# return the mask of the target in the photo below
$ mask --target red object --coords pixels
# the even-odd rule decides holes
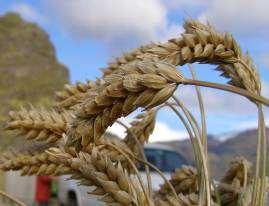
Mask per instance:
[[[36,180],[36,191],[35,198],[36,202],[48,202],[50,198],[50,189],[51,177],[47,176],[38,176]]]

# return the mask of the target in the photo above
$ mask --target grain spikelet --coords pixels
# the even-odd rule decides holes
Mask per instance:
[[[250,183],[251,179],[251,170],[252,164],[243,157],[241,155],[240,157],[236,157],[235,159],[231,161],[230,166],[228,170],[225,174],[221,181],[221,182],[225,183],[230,184],[236,179],[238,179],[240,183],[240,186],[243,186],[244,182],[247,181],[247,183]],[[245,171],[247,174],[247,176],[244,175]],[[247,179],[248,180],[245,180],[245,176]]]
[[[114,138],[112,137],[108,137],[105,135],[102,137],[101,137],[99,141],[94,143],[88,144],[86,148],[82,150],[88,153],[91,153],[94,148],[96,148],[104,155],[108,157],[109,157],[112,162],[120,162],[123,168],[126,169],[128,170],[126,171],[133,173],[133,169],[130,165],[128,161],[125,156],[118,151],[114,149],[114,147],[119,148],[126,154],[127,154],[130,159],[134,162],[135,162],[135,159],[133,158],[135,155],[133,152],[124,141],[119,139],[118,137]],[[113,145],[113,147],[109,146],[112,145]]]
[[[74,85],[68,84],[66,84],[63,91],[59,91],[55,93],[57,102],[56,106],[66,109],[71,109],[76,105],[80,103],[84,100],[93,96],[97,94],[97,92],[96,90],[100,84],[100,81],[97,79],[95,82],[91,81],[86,81],[88,82],[84,83],[79,82]]]
[[[197,173],[196,169],[190,166],[182,166],[182,168],[174,170],[176,171],[172,173],[171,177],[170,182],[173,186],[178,195],[179,194],[181,193],[183,194],[187,194],[196,193],[198,190],[198,180]],[[170,189],[167,184],[163,184],[159,190],[159,192],[158,190],[159,195],[165,195],[171,192]]]
[[[16,112],[12,111],[9,113],[10,119],[7,124],[6,129],[11,130],[15,130],[20,133],[17,135],[22,135],[26,137],[26,139],[33,140],[41,141],[45,141],[51,143],[55,142],[62,138],[62,134],[66,132],[68,123],[71,117],[69,113],[65,112],[59,113],[53,110],[51,111],[47,111],[43,109],[36,109],[32,108],[31,110],[27,110],[23,108],[21,110]]]
[[[137,143],[134,138],[135,136],[141,145],[144,145],[148,140],[150,135],[153,131],[155,126],[156,115],[156,111],[152,109],[138,115],[135,120],[131,122],[131,126],[127,131],[126,130],[127,134],[124,140],[126,144],[131,150],[135,155],[139,156],[140,152]]]
[[[175,199],[175,197],[171,195],[168,194],[162,199],[159,198],[155,199],[155,205],[158,206],[198,206],[199,204],[199,198],[197,194],[193,193],[187,195],[179,194],[178,197],[179,201]],[[219,205],[213,202],[212,205],[213,206],[217,206]]]
[[[152,56],[160,60],[163,60],[177,66],[195,62],[212,64],[217,65],[217,70],[221,71],[223,76],[230,79],[229,84],[245,89],[260,95],[261,85],[260,80],[252,60],[248,54],[243,54],[239,46],[231,34],[227,33],[223,34],[218,32],[210,25],[206,25],[194,20],[187,20],[184,25],[185,31],[182,35],[182,37],[171,39],[165,43],[159,44],[150,44],[139,48],[125,54],[109,64],[107,68],[103,69],[104,74],[103,77],[110,76],[126,65],[139,59],[142,60]],[[84,84],[80,84],[68,87],[67,91],[58,94],[59,98],[73,103],[66,103],[67,107],[81,102],[86,99],[87,95],[91,97],[94,92],[89,89],[89,94],[86,95],[85,88],[87,88],[88,83]],[[98,84],[99,80],[92,85]],[[64,106],[65,102],[61,105]],[[82,91],[83,95],[80,95]]]
[[[37,154],[29,153],[31,152],[25,153],[17,153],[9,151],[11,152],[4,154],[1,160],[0,165],[0,169],[3,171],[16,171],[21,170],[21,174],[22,176],[29,175],[59,175],[68,174],[69,170],[70,169],[61,164],[58,164],[56,160],[52,157],[47,154],[48,153],[42,152]]]
[[[61,151],[56,149],[50,151],[50,153],[60,160],[65,166],[73,168],[71,170],[79,171],[83,177],[93,184],[90,186],[95,186],[96,188],[91,194],[102,196],[100,200],[109,204],[128,205],[138,205],[139,200],[141,194],[137,195],[133,187],[133,183],[129,176],[123,168],[120,163],[114,164],[109,158],[98,151],[97,148],[93,148],[91,153],[86,153],[80,152],[76,158],[69,158],[69,155],[67,155]]]
[[[218,192],[220,195],[220,197],[222,205],[235,205],[239,204],[239,201],[246,201],[245,197],[249,197],[251,191],[247,189],[249,189],[252,178],[251,175],[251,163],[248,162],[245,158],[241,157],[237,157],[231,162],[230,167],[223,178],[222,178],[218,188]],[[240,198],[243,196],[245,198]]]
[[[120,66],[127,64],[137,59],[137,57],[144,55],[148,52],[148,50],[154,46],[154,44],[147,44],[149,45],[142,46],[133,50],[133,51],[126,53],[125,53],[120,57],[115,59],[113,62],[109,63],[107,68],[100,69],[103,71],[104,75],[105,76],[110,75],[116,71],[119,67]]]
[[[217,70],[221,71],[223,76],[230,79],[229,84],[245,89],[260,95],[261,85],[260,80],[255,67],[249,55],[247,54],[242,54],[240,47],[232,36],[228,33],[222,34],[216,31],[212,26],[203,24],[197,21],[189,20],[184,23],[185,32],[181,38],[169,40],[167,43],[161,44],[156,44],[156,46],[149,49],[150,52],[161,60],[165,60],[175,65],[183,65],[187,63],[199,62],[200,63],[207,63],[217,65]]]
[[[139,107],[143,107],[148,109],[164,102],[172,95],[176,88],[178,83],[180,83],[183,79],[182,75],[172,65],[162,62],[157,63],[154,61],[140,61],[132,63],[132,64],[122,68],[120,72],[124,73],[124,75],[114,83],[111,79],[107,81],[105,89],[100,93],[91,101],[85,101],[80,107],[77,114],[77,118],[73,122],[68,134],[69,138],[71,138],[70,142],[82,141],[83,138],[88,138],[90,142],[95,141],[101,137],[108,126],[112,125],[118,117],[126,116]],[[151,94],[150,98],[146,97],[147,101],[143,101],[144,96],[146,91],[150,91]],[[148,77],[149,74],[155,77],[155,81]],[[134,73],[140,76],[132,78]],[[134,88],[137,84],[137,89],[134,93]],[[166,77],[165,72],[170,74]]]

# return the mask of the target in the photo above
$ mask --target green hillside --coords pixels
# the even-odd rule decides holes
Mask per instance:
[[[27,106],[28,101],[36,105],[41,105],[45,106],[50,105],[55,91],[63,87],[64,84],[68,82],[69,76],[67,68],[58,62],[54,48],[46,32],[40,28],[37,24],[30,23],[23,20],[18,14],[12,13],[8,13],[0,17],[0,105],[0,125],[3,126],[9,110],[16,110],[22,105]],[[0,137],[0,142],[2,148],[11,141],[14,140],[5,133],[1,132]]]

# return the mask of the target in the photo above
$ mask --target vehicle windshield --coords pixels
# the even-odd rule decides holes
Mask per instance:
[[[146,148],[145,150],[145,154],[149,162],[157,167],[163,172],[171,172],[173,171],[177,168],[181,167],[185,162],[184,158],[179,154],[175,152],[171,151],[164,150],[158,149],[152,149]],[[141,165],[140,170],[143,171],[145,170],[143,166],[142,167]]]

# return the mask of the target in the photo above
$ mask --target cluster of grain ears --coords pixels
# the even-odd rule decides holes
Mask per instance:
[[[259,101],[267,101],[260,97],[261,89],[261,83],[253,61],[248,54],[244,54],[231,34],[218,32],[210,25],[206,25],[194,20],[187,20],[184,25],[185,32],[177,38],[171,39],[164,43],[153,43],[140,47],[117,58],[106,67],[102,69],[103,75],[99,80],[65,86],[64,90],[56,93],[56,101],[54,109],[50,110],[31,108],[27,110],[23,108],[19,111],[9,113],[10,119],[7,123],[6,130],[17,131],[17,136],[24,136],[26,140],[34,144],[38,141],[45,146],[38,149],[28,149],[18,152],[3,153],[0,162],[0,169],[4,171],[16,171],[20,170],[22,175],[70,175],[70,179],[78,180],[78,184],[95,188],[89,191],[89,198],[93,195],[98,196],[101,201],[109,205],[162,206],[191,206],[206,205],[201,188],[201,170],[191,166],[183,166],[173,172],[170,179],[165,181],[158,191],[152,191],[151,186],[143,183],[137,168],[139,164],[144,164],[161,173],[146,161],[143,151],[143,145],[147,143],[154,129],[157,112],[162,109],[173,95],[179,85],[213,86],[185,77],[177,67],[189,63],[199,63],[216,65],[216,70],[220,71],[222,76],[228,79],[228,84],[220,87],[232,92],[244,95],[257,104],[264,103]],[[250,206],[253,181],[250,163],[242,157],[232,160],[230,167],[219,183],[214,186],[214,181],[212,181],[209,197],[212,205]],[[107,127],[118,123],[126,128],[126,135],[122,140],[107,133]],[[127,116],[140,108],[146,111],[142,112],[131,122],[129,127],[119,122],[119,118]],[[203,158],[207,161],[206,154]]]

